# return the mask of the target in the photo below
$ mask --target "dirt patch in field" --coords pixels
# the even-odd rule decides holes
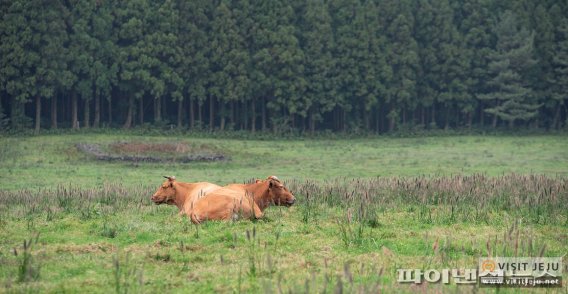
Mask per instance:
[[[134,154],[157,153],[180,154],[186,153],[193,150],[188,144],[184,143],[150,143],[128,142],[110,143],[109,148],[114,152],[122,154]],[[202,148],[206,150],[208,148]]]
[[[68,244],[57,246],[55,250],[58,253],[66,253],[81,254],[104,253],[114,252],[116,249],[116,247],[110,244],[106,243],[98,243],[94,244],[83,244],[79,245],[75,244]]]
[[[196,161],[214,161],[227,160],[228,158],[213,146],[203,144],[199,145],[190,145],[186,143],[156,143],[134,142],[116,142],[105,146],[98,144],[93,144],[81,143],[75,144],[78,150],[93,156],[98,160],[107,161],[147,162],[177,162],[186,163]]]

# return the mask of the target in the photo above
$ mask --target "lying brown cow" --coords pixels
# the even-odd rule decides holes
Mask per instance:
[[[176,205],[179,210],[179,216],[184,214],[189,215],[191,214],[192,207],[197,200],[210,192],[222,188],[219,186],[211,183],[205,182],[188,183],[178,182],[174,176],[164,176],[167,180],[161,185],[150,199],[156,204],[163,204]]]
[[[261,218],[265,209],[271,204],[287,206],[291,206],[295,202],[295,198],[289,190],[275,177],[271,176],[264,181],[258,181],[252,184],[248,184],[240,186],[233,185],[215,190],[195,202],[192,213],[190,215],[193,223],[198,224],[208,220],[235,220],[240,217],[249,218]]]

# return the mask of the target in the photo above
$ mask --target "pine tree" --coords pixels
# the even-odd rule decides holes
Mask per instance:
[[[550,99],[550,91],[552,87],[550,82],[555,74],[552,66],[554,54],[554,50],[555,42],[554,37],[555,27],[552,19],[544,3],[540,3],[531,13],[531,22],[535,32],[534,45],[534,49],[537,63],[531,76],[531,85],[533,85],[534,93],[545,106],[543,111],[550,111],[554,113],[555,104],[553,99]],[[556,124],[551,116],[552,121],[549,119],[545,122],[549,125]]]
[[[340,0],[331,2],[332,8],[334,12],[335,36],[335,50],[336,68],[335,81],[337,97],[337,103],[339,113],[337,121],[337,128],[346,132],[348,126],[347,122],[351,121],[349,115],[358,105],[358,92],[363,89],[363,84],[362,77],[359,72],[358,58],[363,57],[363,53],[367,46],[366,40],[360,40],[364,32],[364,15],[361,15],[361,11],[359,1],[351,0]],[[360,117],[354,116],[351,127],[359,127],[361,124]]]
[[[476,94],[488,91],[484,88],[491,77],[487,70],[489,59],[486,57],[489,56],[494,45],[493,37],[491,31],[493,25],[491,21],[491,12],[488,5],[488,1],[484,0],[465,0],[462,6],[459,0],[455,2],[459,10],[456,10],[456,17],[461,20],[459,28],[463,35],[463,54],[462,58],[469,61],[469,66],[466,73],[467,79],[467,95],[472,98],[461,108],[472,108],[477,107],[483,109],[483,106],[478,106],[483,100],[478,100]],[[479,122],[482,126],[484,123],[485,112],[482,111],[479,115]],[[467,125],[471,126],[473,118],[470,113]]]
[[[232,102],[243,100],[248,90],[248,78],[247,73],[248,57],[248,53],[245,48],[244,40],[237,29],[236,21],[227,3],[223,0],[215,10],[214,16],[212,22],[212,32],[211,45],[213,49],[211,53],[211,62],[212,76],[210,91],[213,96],[219,101],[220,109],[219,113],[220,121],[219,129],[224,130],[227,118],[230,117],[227,109],[227,105]]]
[[[384,28],[379,19],[379,10],[374,2],[370,1],[363,4],[361,14],[365,16],[364,35],[363,33],[364,40],[367,46],[363,52],[365,57],[359,63],[360,67],[359,71],[363,78],[363,86],[365,90],[360,92],[361,102],[361,108],[364,125],[367,131],[371,131],[371,118],[373,111],[375,114],[376,123],[379,119],[379,110],[386,94],[386,85],[390,83],[392,78],[392,69],[387,63],[386,39],[384,35]],[[378,124],[375,130],[378,131]]]
[[[256,120],[257,116],[252,92],[253,86],[251,80],[253,71],[251,55],[252,55],[254,42],[253,38],[255,26],[255,22],[252,16],[253,10],[249,0],[242,0],[240,1],[235,1],[232,6],[233,15],[235,20],[239,39],[243,42],[240,55],[242,58],[238,68],[246,73],[240,76],[241,80],[239,81],[242,95],[238,102],[234,103],[232,111],[234,116],[234,124],[240,123],[240,129],[248,129],[250,119],[250,129],[254,132],[256,128]]]
[[[69,36],[68,53],[66,56],[66,62],[69,67],[70,74],[64,82],[66,88],[73,92],[72,121],[72,128],[79,128],[78,113],[78,105],[76,95],[79,95],[84,102],[84,120],[83,127],[89,127],[90,119],[90,103],[93,99],[95,78],[97,78],[93,72],[95,59],[94,55],[97,49],[97,43],[96,39],[92,37],[92,20],[96,6],[95,1],[79,1],[70,5],[69,10],[69,15],[67,21],[71,33]]]
[[[294,124],[294,114],[305,116],[305,108],[301,98],[305,88],[305,81],[303,77],[303,67],[302,62],[304,58],[294,27],[291,22],[294,12],[291,6],[285,1],[278,1],[259,4],[255,9],[255,20],[256,26],[253,42],[252,60],[254,68],[252,75],[254,88],[253,92],[261,100],[262,114],[262,128],[267,129],[267,111],[271,112],[271,124],[274,131],[287,128]]]
[[[63,5],[57,1],[14,1],[2,15],[2,41],[0,47],[2,58],[2,87],[13,98],[11,123],[12,127],[19,128],[29,120],[25,118],[22,106],[32,98],[35,100],[35,133],[39,132],[41,120],[42,99],[53,97],[58,86],[65,69],[65,63],[63,59],[65,52],[63,45],[67,37],[65,25],[60,16],[65,13],[62,9]]]
[[[119,90],[125,94],[127,100],[122,102],[127,104],[127,113],[124,121],[123,128],[129,128],[132,126],[135,109],[135,99],[143,99],[150,86],[156,94],[157,81],[153,79],[149,69],[149,65],[156,64],[156,59],[148,55],[148,49],[144,37],[149,33],[148,22],[148,13],[151,13],[149,4],[147,0],[134,0],[136,1],[117,2],[116,20],[118,26],[115,32],[117,35],[117,44],[119,52],[118,61],[119,66],[118,81]],[[154,119],[158,121],[161,119],[160,112],[160,104],[154,103],[155,114]]]
[[[405,3],[400,3],[396,1],[392,4],[393,10],[389,10],[389,14],[396,17],[391,20],[386,20],[388,25],[386,31],[388,43],[387,48],[387,61],[393,71],[392,81],[388,86],[386,100],[388,111],[387,117],[389,121],[389,130],[392,131],[404,112],[408,110],[414,111],[418,103],[417,98],[417,86],[419,62],[418,49],[418,45],[412,34],[414,25],[414,18],[410,11],[410,6]]]
[[[273,99],[266,104],[274,113],[283,112],[280,121],[273,120],[272,125],[274,129],[290,127],[295,128],[295,115],[305,118],[307,114],[306,109],[306,102],[303,98],[303,94],[305,90],[306,83],[304,79],[304,65],[303,67],[304,54],[300,47],[295,28],[293,24],[294,11],[287,1],[283,1],[282,7],[277,12],[277,18],[281,20],[273,34],[273,40],[271,48],[274,60],[274,69],[279,69],[273,72],[273,82],[274,88]],[[284,125],[279,126],[280,122]]]
[[[417,9],[417,42],[419,42],[421,67],[418,89],[420,93],[420,104],[423,108],[432,107],[431,123],[435,124],[436,120],[435,111],[436,103],[441,105],[445,111],[445,128],[449,126],[451,110],[459,106],[461,111],[467,114],[474,110],[471,104],[472,96],[467,94],[467,81],[466,74],[469,64],[463,53],[465,52],[461,35],[453,22],[454,18],[453,12],[448,1],[421,0]]]
[[[329,112],[335,107],[334,90],[332,78],[335,62],[332,56],[332,52],[334,44],[331,20],[327,5],[324,1],[308,1],[305,11],[303,22],[303,33],[302,37],[303,49],[305,56],[305,68],[306,90],[305,95],[309,124],[309,128],[312,133],[316,130],[316,124],[323,120],[323,115]]]
[[[95,7],[92,20],[92,36],[95,43],[94,48],[96,49],[92,52],[94,59],[93,66],[91,73],[94,80],[94,93],[95,105],[93,127],[99,127],[102,115],[102,102],[101,98],[111,104],[111,94],[112,88],[117,84],[118,60],[116,41],[113,35],[113,24],[114,18],[112,13],[115,5],[112,1],[97,1]]]
[[[561,108],[565,108],[568,97],[568,18],[564,17],[561,21],[560,25],[557,28],[554,57],[553,58],[552,63],[554,74],[549,81],[551,85],[551,95],[555,109],[554,119],[552,124],[556,129],[563,123],[559,121]]]
[[[180,21],[179,36],[178,40],[179,46],[183,52],[184,56],[180,63],[181,78],[185,81],[184,86],[183,96],[189,99],[189,116],[190,128],[195,128],[202,125],[202,111],[203,105],[207,97],[207,89],[211,74],[209,62],[209,53],[210,49],[208,35],[210,22],[209,15],[212,9],[210,1],[200,1],[192,2],[180,0],[178,2]]]
[[[177,12],[177,8],[173,0],[166,0],[162,2],[152,2],[145,18],[144,27],[146,33],[143,40],[137,49],[142,51],[141,60],[142,66],[149,75],[141,77],[148,87],[147,93],[154,101],[155,105],[154,110],[155,110],[154,121],[160,123],[163,121],[162,115],[163,111],[161,106],[166,104],[163,100],[169,98],[175,102],[182,101],[183,86],[184,82],[177,67],[183,57],[179,46],[178,37],[178,30],[179,16]]]
[[[526,121],[533,118],[538,114],[537,109],[541,106],[534,102],[534,96],[531,88],[527,86],[527,79],[523,74],[529,71],[531,67],[535,65],[533,57],[533,42],[534,34],[523,28],[519,28],[517,24],[516,18],[511,11],[507,11],[502,16],[500,22],[496,24],[495,31],[497,38],[497,46],[490,56],[491,61],[488,66],[488,70],[492,75],[492,79],[486,83],[490,88],[489,92],[478,96],[481,99],[494,101],[494,105],[485,109],[487,113],[493,114],[497,117],[508,122],[511,127],[517,119]],[[492,125],[496,127],[496,120]]]

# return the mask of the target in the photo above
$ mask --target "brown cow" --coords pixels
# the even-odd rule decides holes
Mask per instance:
[[[233,189],[239,187],[226,187],[213,191],[197,201],[190,216],[193,223],[199,224],[207,220],[235,220],[240,217],[249,218],[261,218],[265,209],[271,204],[287,206],[291,206],[295,202],[295,198],[292,194],[275,176],[271,176],[264,181],[257,181],[252,184],[248,184],[243,186],[245,193],[240,189]]]
[[[192,207],[197,200],[210,192],[221,188],[220,186],[207,182],[185,183],[176,181],[175,176],[164,176],[167,180],[158,188],[151,198],[154,203],[158,205],[163,204],[176,205],[179,210],[179,215],[185,214],[189,216],[191,212]]]

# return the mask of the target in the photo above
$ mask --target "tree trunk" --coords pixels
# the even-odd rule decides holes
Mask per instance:
[[[421,108],[421,123],[424,127],[424,128],[426,127],[425,122],[425,108],[423,105]]]
[[[266,100],[263,96],[261,104],[262,126],[262,130],[265,131],[266,131],[267,127],[267,121],[266,104]]]
[[[560,106],[559,104],[556,108],[555,114],[553,120],[552,127],[555,129],[559,129],[559,123],[558,125],[560,114]]]
[[[251,102],[251,131],[254,133],[256,129],[256,104],[254,99],[252,99]]]
[[[78,114],[78,110],[77,95],[76,93],[72,93],[71,96],[71,105],[72,125],[72,129],[79,129]]]
[[[248,130],[248,126],[249,120],[248,122],[249,114],[249,113],[247,101],[242,101],[244,102],[240,103],[240,108],[242,115],[240,118],[237,111],[237,119],[240,120],[241,126],[241,130]]]
[[[96,94],[95,95],[95,108],[93,126],[94,128],[98,128],[100,125],[101,109],[100,105],[101,107],[100,95]]]
[[[339,111],[338,106],[335,106],[333,110],[332,111],[333,123],[333,127],[334,131],[339,131]]]
[[[113,111],[112,105],[112,95],[108,97],[108,122],[109,128],[112,124],[113,122],[112,109]]]
[[[449,129],[449,121],[450,111],[450,107],[446,105],[445,126],[444,128],[447,130]]]
[[[468,129],[471,129],[472,128],[473,118],[472,112],[471,111],[467,113],[467,117],[468,123],[467,122],[468,126]]]
[[[57,119],[57,97],[55,94],[51,99],[51,109],[50,114],[51,112],[50,118],[51,116],[51,127],[52,129],[56,129],[58,128]]]
[[[209,130],[212,131],[213,131],[214,127],[214,100],[213,96],[210,96],[209,115]]]
[[[235,127],[236,129],[237,122],[236,124],[235,117],[235,112],[237,105],[238,104],[234,102],[236,101],[231,101],[230,107],[229,110],[230,111],[229,124],[232,124],[234,129]]]
[[[134,98],[131,94],[129,98],[127,117],[123,126],[123,128],[127,129],[131,128],[134,109]]]
[[[484,122],[485,120],[485,115],[483,107],[483,103],[481,101],[480,106],[479,110],[480,109],[479,113],[480,117],[480,126],[483,128],[485,124]]]
[[[497,118],[498,118],[496,114],[494,114],[493,117],[492,123],[492,127],[494,130],[497,126]]]
[[[140,125],[144,124],[144,99],[145,98],[141,97],[139,99],[139,106],[138,110],[139,122]]]
[[[36,103],[35,122],[35,134],[39,134],[40,129],[41,111],[41,97],[38,95],[36,95],[35,97]]]
[[[560,122],[558,123],[560,128],[562,128],[568,119],[568,110],[567,103],[564,103],[563,101],[562,105],[564,105],[564,112],[563,110],[564,115],[560,114]]]
[[[194,106],[194,102],[192,98],[189,98],[189,109],[190,121],[190,125],[191,129],[194,129],[195,125],[195,121]]]
[[[343,108],[342,115],[342,120],[341,118],[342,124],[342,130],[344,133],[347,129],[347,124],[346,119],[347,113],[345,109],[346,108]]]
[[[381,107],[377,112],[377,134],[382,133],[380,132],[384,131],[384,111],[384,107]]]
[[[435,105],[433,102],[431,112],[431,125],[436,126],[436,112]]]
[[[315,132],[315,124],[316,124],[314,116],[312,111],[310,111],[309,116],[309,124],[310,132],[313,136]]]
[[[24,104],[17,100],[15,96],[11,96],[10,111],[10,124],[12,128],[21,128],[22,126],[22,120],[25,115]]]
[[[220,113],[221,117],[220,121],[220,125],[219,127],[221,131],[223,131],[225,126],[225,102],[224,104],[221,100],[220,102]]]
[[[183,106],[183,101],[181,98],[178,102],[177,121],[177,126],[178,128],[182,128],[183,120],[183,113],[184,115]]]
[[[370,131],[370,111],[364,110],[363,111],[363,112],[365,128],[366,131]]]
[[[162,109],[161,101],[161,97],[156,97],[154,100],[154,112],[155,110],[154,117],[154,121],[157,122],[161,122],[162,118],[161,111],[162,113],[161,107]]]
[[[203,109],[203,103],[198,103],[198,120],[200,123],[200,127],[203,127],[203,114],[202,116]]]
[[[89,128],[90,126],[90,100],[85,99],[84,104],[84,128]]]
[[[380,113],[379,109],[376,109],[375,114],[375,133],[378,134],[380,133]]]
[[[291,128],[293,129],[297,128],[296,127],[295,115],[293,114],[289,114],[289,119],[291,123]]]
[[[389,132],[392,132],[394,130],[395,126],[395,121],[394,117],[391,116],[389,119]]]

